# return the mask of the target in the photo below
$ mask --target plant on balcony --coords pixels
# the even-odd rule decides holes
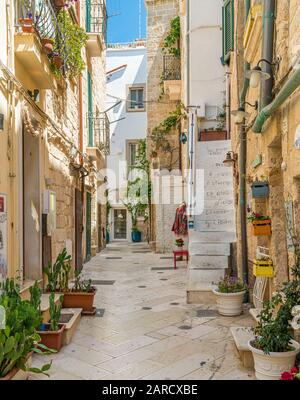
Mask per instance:
[[[164,40],[162,50],[166,53],[173,56],[178,57],[180,56],[180,17],[178,16],[171,20],[170,25],[170,29],[167,35]]]
[[[81,73],[85,66],[81,53],[82,49],[85,45],[87,40],[87,34],[78,24],[74,24],[69,14],[66,10],[61,10],[58,15],[58,24],[61,35],[57,35],[54,46],[54,51],[51,58],[52,59],[53,71],[56,75],[60,75],[62,66],[58,61],[59,57],[62,57],[62,62],[66,76],[70,78],[73,78],[77,76]]]
[[[257,379],[280,379],[281,372],[288,371],[295,366],[296,355],[300,352],[300,347],[299,343],[292,339],[292,331],[290,326],[290,322],[293,318],[292,311],[295,306],[300,304],[300,248],[299,243],[293,229],[289,225],[287,220],[287,226],[291,240],[294,252],[292,271],[292,279],[288,282],[284,283],[280,291],[276,292],[272,297],[270,301],[265,302],[262,310],[258,316],[259,322],[254,330],[256,338],[248,343],[249,349],[253,352],[256,375]]]
[[[178,150],[178,146],[172,146],[171,142],[166,138],[171,132],[172,130],[180,127],[181,121],[182,118],[186,118],[186,114],[184,105],[180,103],[174,111],[170,112],[168,116],[158,125],[153,129],[150,137],[154,148],[154,152],[158,152],[160,151],[166,155],[166,161],[167,167],[170,171],[177,164],[178,158],[174,159],[174,155]]]
[[[267,216],[265,216],[259,213],[252,212],[247,218],[248,221],[252,223],[253,231],[253,235],[256,236],[270,236],[271,234],[271,219]]]
[[[47,354],[55,352],[39,343],[41,339],[36,331],[41,323],[41,315],[39,307],[40,305],[41,292],[37,283],[34,286],[30,291],[30,300],[22,300],[20,294],[20,287],[12,279],[8,279],[1,285],[0,305],[5,309],[5,328],[0,330],[0,379],[7,380],[12,379],[19,370],[45,374],[46,375],[51,366],[51,362],[39,368],[34,368],[28,367],[27,362],[33,352],[40,354],[43,349]]]

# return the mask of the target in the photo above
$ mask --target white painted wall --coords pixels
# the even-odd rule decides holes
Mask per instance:
[[[114,199],[111,175],[113,173],[116,177],[116,186],[125,192],[126,169],[122,170],[126,161],[126,140],[136,140],[146,138],[147,126],[147,116],[146,111],[128,112],[126,107],[127,85],[140,84],[146,85],[147,78],[146,75],[146,47],[141,46],[135,47],[131,47],[124,45],[119,48],[106,50],[106,70],[110,71],[123,65],[127,66],[114,73],[107,75],[107,86],[106,109],[117,103],[118,100],[109,96],[110,95],[123,100],[122,103],[107,113],[111,122],[122,118],[126,118],[118,122],[111,124],[111,149],[110,154],[107,159],[108,179],[108,188],[110,192],[109,198],[113,207],[122,206],[122,202],[117,203]],[[130,216],[127,217],[127,238],[130,239],[131,231],[131,223]]]
[[[222,33],[221,29],[222,23],[222,10],[223,0],[189,0],[190,8],[190,104],[195,105],[206,106],[205,105],[222,107],[224,102],[225,78],[224,73],[225,71],[220,59],[222,52]],[[204,121],[201,122],[204,129],[218,125],[216,121]]]

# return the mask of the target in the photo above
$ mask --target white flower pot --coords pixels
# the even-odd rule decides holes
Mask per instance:
[[[257,349],[251,345],[251,339],[248,343],[248,347],[251,351],[253,355],[254,361],[255,375],[258,380],[279,380],[282,372],[290,370],[294,366],[296,357],[300,350],[300,344],[294,340],[289,341],[295,350],[284,352],[270,352],[269,354],[265,354],[262,350]]]
[[[213,291],[216,297],[217,307],[219,314],[226,316],[236,316],[241,314],[243,310],[242,306],[243,302],[243,299],[246,292],[245,290],[240,292],[234,293],[223,293],[219,292],[216,288]]]

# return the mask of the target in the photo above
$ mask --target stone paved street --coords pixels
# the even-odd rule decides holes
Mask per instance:
[[[253,379],[253,372],[243,368],[235,353],[233,342],[228,328],[235,325],[242,326],[251,325],[251,319],[246,313],[240,317],[221,317],[210,311],[208,316],[197,317],[197,310],[213,310],[216,306],[186,305],[186,273],[185,262],[179,262],[177,271],[172,270],[172,259],[166,255],[155,254],[150,251],[145,244],[132,244],[116,242],[85,265],[84,272],[85,276],[94,280],[107,280],[116,281],[111,285],[99,285],[95,302],[97,307],[106,309],[103,317],[83,317],[72,341],[68,346],[63,347],[59,354],[51,356],[34,356],[33,365],[39,365],[53,358],[53,364],[50,374],[50,379],[101,379],[109,380],[120,379],[185,379],[189,380],[212,379]],[[40,375],[32,375],[30,379],[49,379]]]

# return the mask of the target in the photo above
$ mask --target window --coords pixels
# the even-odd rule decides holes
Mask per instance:
[[[223,63],[228,63],[230,58],[230,52],[233,51],[234,47],[234,1],[232,0],[226,0],[224,3],[222,13],[222,24],[223,46],[223,56],[222,54]]]
[[[145,98],[145,89],[144,85],[134,85],[136,86],[132,86],[128,87],[128,100],[127,111],[144,111],[145,109],[144,96]]]
[[[138,150],[138,143],[136,142],[129,142],[128,145],[128,166],[133,167],[135,164],[136,166],[136,161]]]

